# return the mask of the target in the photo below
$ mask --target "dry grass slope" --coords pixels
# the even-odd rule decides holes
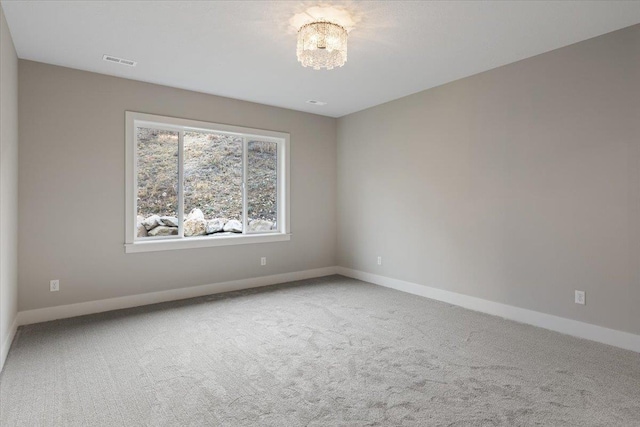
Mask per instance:
[[[207,218],[215,218],[242,219],[242,138],[212,133],[186,132],[184,139],[184,181],[185,215],[195,208],[201,209]],[[177,132],[139,128],[137,132],[138,144],[138,214],[147,217],[154,214],[172,216],[177,216],[178,156],[178,136]],[[276,144],[267,142],[250,141],[248,145],[248,166],[247,181],[248,213],[249,219],[265,219],[276,222],[277,163],[276,158]]]

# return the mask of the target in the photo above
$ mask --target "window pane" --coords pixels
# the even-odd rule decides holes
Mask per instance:
[[[248,232],[263,232],[277,229],[277,146],[276,142],[249,141],[247,156],[247,180],[248,222]]]
[[[185,237],[200,236],[229,232],[242,233],[242,175],[243,171],[242,162],[242,138],[215,133],[190,131],[184,133],[184,199]]]
[[[138,127],[136,131],[137,163],[137,238],[178,235],[178,222],[177,218],[178,206],[178,161],[179,133],[175,131],[160,130]]]

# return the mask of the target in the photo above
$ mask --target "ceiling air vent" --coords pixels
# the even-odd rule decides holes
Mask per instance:
[[[124,65],[131,66],[136,66],[137,62],[131,60],[120,58],[114,56],[108,55],[103,55],[103,60],[108,62],[117,63]]]

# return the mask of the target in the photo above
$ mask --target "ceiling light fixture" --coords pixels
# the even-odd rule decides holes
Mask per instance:
[[[316,70],[325,69],[329,70],[335,67],[341,67],[346,63],[347,57],[347,38],[348,34],[346,29],[340,25],[321,19],[304,25],[298,30],[297,53],[297,60],[305,67],[310,67]]]

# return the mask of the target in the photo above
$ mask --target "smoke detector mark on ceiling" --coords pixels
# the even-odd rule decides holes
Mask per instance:
[[[137,62],[130,60],[117,57],[110,55],[105,55],[107,54],[103,55],[103,60],[109,62],[116,63],[129,66],[135,67],[137,64]]]
[[[327,104],[326,102],[315,100],[307,100],[306,103],[314,105],[322,106]]]

